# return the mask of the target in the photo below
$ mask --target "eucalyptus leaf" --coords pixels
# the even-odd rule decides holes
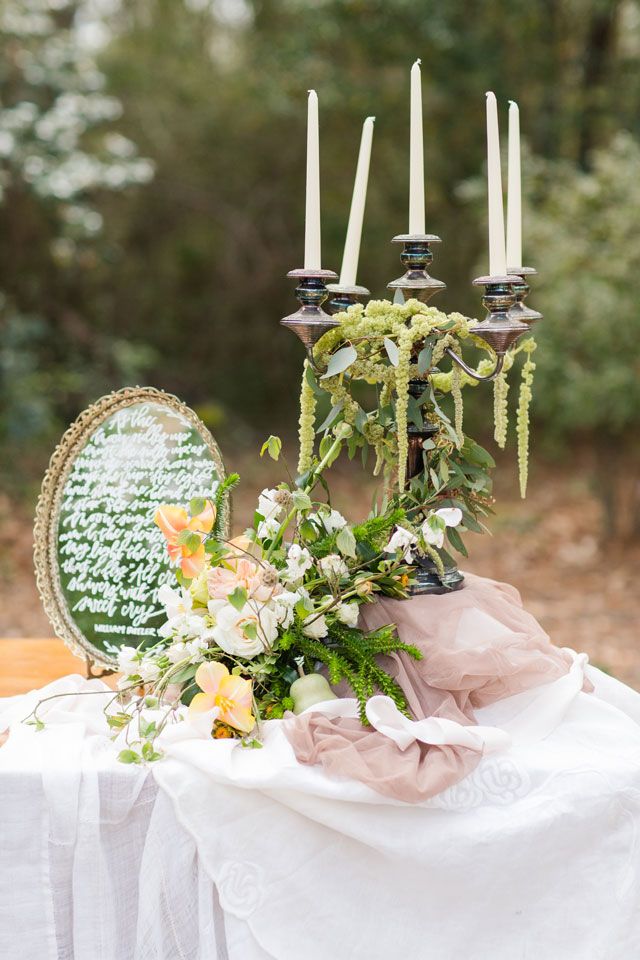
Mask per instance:
[[[420,430],[423,426],[423,418],[421,408],[415,398],[411,396],[408,397],[407,412],[408,420],[416,425]]]
[[[353,363],[357,358],[357,351],[353,346],[349,345],[340,349],[333,354],[329,360],[326,371],[320,378],[321,380],[330,378],[346,371]]]
[[[389,359],[392,365],[396,367],[399,365],[399,349],[395,342],[388,337],[385,337],[383,343]]]
[[[182,683],[192,679],[195,675],[197,668],[196,664],[187,664],[178,671],[174,673],[171,673],[171,683]]]
[[[453,547],[465,557],[467,557],[468,553],[460,535],[456,528],[452,527],[447,527],[446,532],[449,541]]]
[[[326,392],[319,387],[318,383],[313,370],[311,366],[307,365],[305,376],[307,382],[316,396],[320,396],[325,395]]]
[[[329,413],[321,425],[317,428],[316,432],[317,434],[321,433],[330,427],[338,417],[344,407],[343,401],[339,401],[338,403],[332,406]]]
[[[344,526],[338,533],[336,539],[336,545],[339,551],[344,555],[354,559],[356,558],[356,542],[354,534],[350,527]]]
[[[355,417],[354,423],[357,430],[362,433],[367,422],[367,416],[365,412],[362,407],[358,406]]]
[[[425,373],[430,369],[432,354],[432,348],[431,344],[427,344],[420,352],[417,359],[418,373]]]

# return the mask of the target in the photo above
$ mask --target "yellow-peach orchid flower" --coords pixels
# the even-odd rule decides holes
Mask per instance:
[[[190,549],[187,545],[179,542],[180,534],[185,530],[197,534],[207,534],[212,530],[216,515],[216,508],[212,501],[206,499],[204,509],[197,515],[190,517],[184,508],[176,505],[163,504],[159,507],[154,517],[154,521],[160,529],[165,537],[170,558],[173,563],[179,562],[183,575],[191,580],[201,572],[205,564],[205,550],[201,535],[199,546],[194,550]]]
[[[201,663],[196,672],[194,679],[203,692],[196,694],[189,706],[189,714],[196,714],[218,709],[217,719],[243,733],[249,733],[255,725],[255,718],[251,712],[252,696],[252,681],[231,674],[224,664],[217,662]]]

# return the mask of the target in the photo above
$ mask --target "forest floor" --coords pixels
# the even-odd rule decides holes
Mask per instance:
[[[602,520],[600,506],[580,472],[537,463],[532,466],[529,497],[522,502],[517,493],[512,461],[504,463],[497,472],[496,513],[490,524],[494,536],[469,536],[469,559],[461,562],[462,569],[516,585],[528,610],[536,616],[556,644],[586,651],[593,663],[640,690],[640,590],[635,579],[640,561],[640,542],[624,548],[601,542]],[[31,554],[31,516],[0,493],[0,637],[46,637],[52,634],[36,591]],[[244,452],[234,458],[227,453],[227,461],[244,479],[234,499],[234,530],[242,530],[250,520],[259,489],[283,479],[280,465]],[[360,472],[349,465],[332,473],[333,504],[355,520],[368,513],[373,486]]]

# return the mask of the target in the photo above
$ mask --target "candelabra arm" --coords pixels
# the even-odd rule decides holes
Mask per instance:
[[[504,354],[499,354],[496,359],[496,365],[493,371],[487,375],[481,375],[476,371],[468,366],[452,349],[446,348],[445,352],[450,356],[452,360],[470,376],[475,380],[479,382],[485,382],[493,380],[499,375],[503,368],[504,362]]]

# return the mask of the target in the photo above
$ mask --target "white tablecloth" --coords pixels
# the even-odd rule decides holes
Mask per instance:
[[[168,756],[150,770],[117,764],[96,697],[55,702],[42,733],[14,722],[8,742],[0,750],[0,957],[4,960],[363,960],[528,960],[635,960],[640,954],[640,696],[597,671],[589,670],[596,693],[574,692],[543,738],[516,735],[511,749],[486,757],[471,776],[432,800],[414,807],[391,802],[355,782],[330,780],[319,769],[299,766],[278,722],[270,724],[263,751],[189,737],[177,727],[164,745]],[[0,727],[27,714],[37,695],[0,702]],[[482,724],[519,727],[512,708],[504,701],[482,711]],[[544,713],[551,692],[543,689],[521,701],[518,716]],[[79,678],[67,678],[55,687],[92,689]]]

